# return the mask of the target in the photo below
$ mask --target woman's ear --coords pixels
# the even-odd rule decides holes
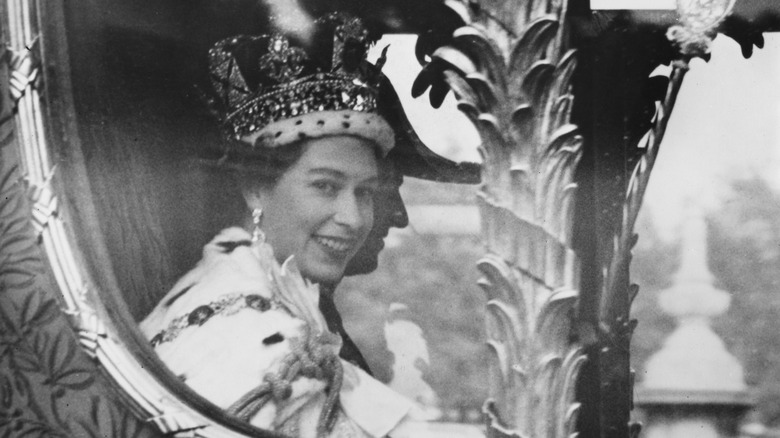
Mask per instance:
[[[250,189],[246,187],[242,187],[242,193],[249,210],[252,211],[256,209],[262,209],[264,204],[265,197],[261,191],[256,189]]]
[[[262,209],[266,205],[268,196],[268,189],[259,182],[257,176],[255,176],[250,173],[241,173],[237,175],[237,182],[249,211],[252,211],[256,209]]]

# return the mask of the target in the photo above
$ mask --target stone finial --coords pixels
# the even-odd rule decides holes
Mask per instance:
[[[711,319],[726,312],[730,304],[730,294],[714,287],[712,274],[707,267],[707,230],[702,209],[691,202],[683,227],[681,265],[670,288],[661,292],[659,300],[662,309],[677,319],[678,326],[665,342],[661,349],[648,360],[643,387],[649,389],[727,391],[742,391],[746,389],[742,366],[735,357],[728,352],[722,340],[711,328]]]

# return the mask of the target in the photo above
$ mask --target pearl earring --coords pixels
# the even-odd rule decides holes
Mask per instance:
[[[255,208],[252,212],[252,218],[254,226],[252,234],[252,242],[265,242],[265,234],[261,228],[261,221],[263,213],[262,208]]]

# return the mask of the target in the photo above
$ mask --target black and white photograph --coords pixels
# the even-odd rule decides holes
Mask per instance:
[[[780,54],[780,2],[761,0],[1,0],[0,89],[0,437],[239,438],[780,438]]]

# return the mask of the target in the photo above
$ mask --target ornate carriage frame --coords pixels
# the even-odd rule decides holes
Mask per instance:
[[[434,106],[452,89],[462,110],[476,126],[482,138],[483,171],[478,200],[487,255],[478,263],[487,297],[490,397],[484,408],[489,437],[624,437],[637,435],[639,427],[630,423],[633,381],[628,352],[634,323],[628,312],[638,288],[629,281],[633,228],[675,99],[692,56],[706,57],[717,28],[733,32],[747,54],[763,32],[762,23],[747,24],[733,14],[734,0],[679,1],[678,11],[646,13],[656,24],[646,25],[639,16],[617,11],[593,13],[583,1],[462,1],[445,2],[461,21],[452,35],[431,32],[421,35],[417,52],[425,66],[411,92],[420,94],[430,87]],[[116,288],[110,274],[94,265],[104,250],[97,239],[86,238],[90,224],[70,221],[76,216],[90,218],[89,203],[78,201],[78,194],[89,189],[78,168],[62,169],[60,155],[79,149],[52,146],[78,143],[72,108],[66,47],[52,43],[63,35],[61,1],[6,0],[1,11],[6,48],[3,71],[0,180],[0,279],[0,434],[23,430],[55,435],[108,433],[112,436],[152,436],[160,432],[177,436],[229,437],[255,433],[199,402],[183,402],[188,393],[173,391],[157,377],[166,373],[140,358],[132,342],[133,330],[116,317],[111,300],[96,295],[98,288]],[[669,77],[649,75],[660,63],[672,65]]]

